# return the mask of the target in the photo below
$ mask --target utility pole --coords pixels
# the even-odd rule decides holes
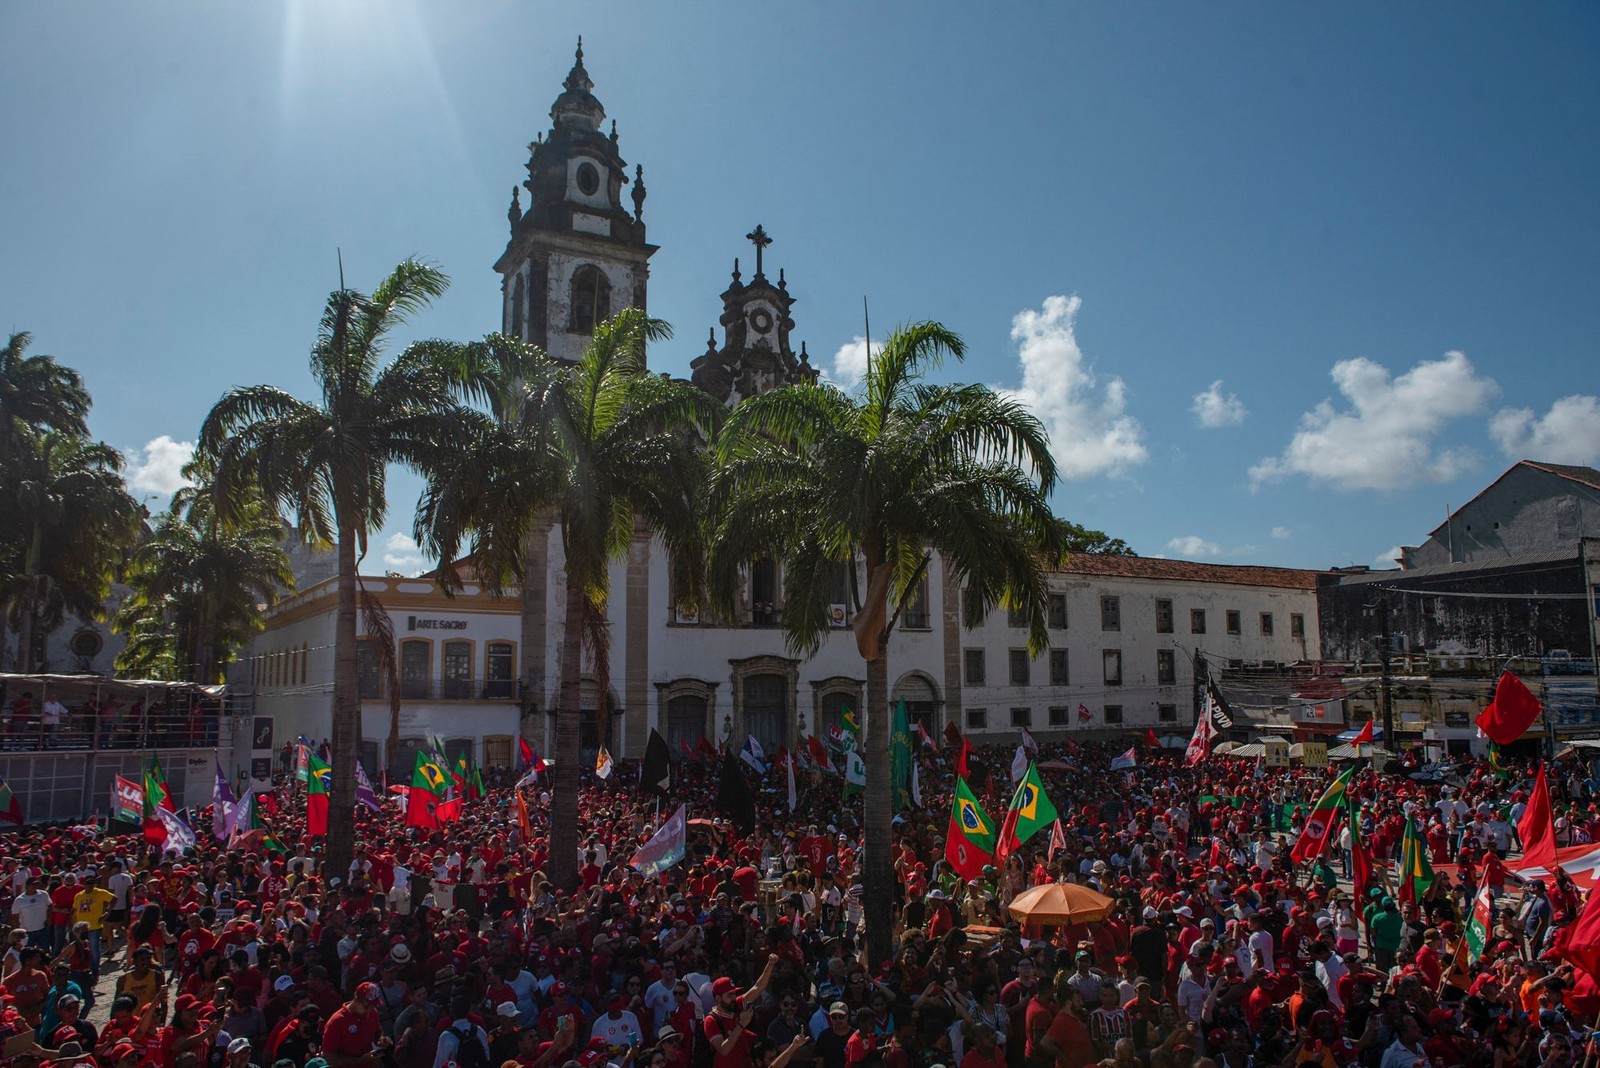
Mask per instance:
[[[1392,752],[1398,752],[1398,744],[1395,739],[1390,664],[1392,641],[1390,626],[1389,599],[1388,590],[1383,590],[1380,597],[1381,629],[1380,661],[1381,665],[1381,697],[1386,747]]]

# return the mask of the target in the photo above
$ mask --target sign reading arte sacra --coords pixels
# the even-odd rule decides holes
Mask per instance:
[[[467,626],[467,620],[423,617],[412,615],[407,617],[407,631],[428,630],[465,630]]]

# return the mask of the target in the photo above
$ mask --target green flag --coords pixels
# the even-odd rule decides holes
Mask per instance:
[[[894,808],[899,811],[911,807],[911,779],[913,755],[910,737],[909,722],[905,703],[903,699],[896,704],[891,724],[890,753]]]

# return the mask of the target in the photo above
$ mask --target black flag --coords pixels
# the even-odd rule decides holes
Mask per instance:
[[[740,760],[730,749],[724,756],[717,797],[717,806],[721,813],[734,823],[743,835],[749,835],[755,828],[756,814],[754,797],[744,774]]]
[[[1206,709],[1211,718],[1213,728],[1218,731],[1232,728],[1234,721],[1233,714],[1225,698],[1213,680],[1207,677],[1206,688]]]
[[[641,767],[640,787],[665,791],[670,787],[670,761],[667,743],[657,730],[651,729]]]

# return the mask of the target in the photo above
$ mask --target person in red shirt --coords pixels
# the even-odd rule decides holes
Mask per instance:
[[[192,905],[185,908],[188,929],[177,938],[178,964],[180,973],[186,975],[194,969],[201,955],[215,946],[216,938],[206,927],[197,907]]]
[[[747,998],[753,1005],[767,988],[778,960],[777,954],[769,954],[766,965],[758,979],[748,990],[741,992],[729,976],[720,976],[713,982],[712,991],[715,1002],[712,1012],[707,1015],[702,1024],[704,1034],[712,1050],[714,1068],[751,1068],[753,1061],[752,1053],[756,1035],[748,1030],[754,1010],[744,1006]]]
[[[380,1045],[388,1040],[381,1040],[381,1024],[376,1009],[383,999],[379,989],[374,983],[362,983],[357,986],[354,996],[330,1016],[324,1026],[321,1054],[332,1068],[374,1068],[380,1061]]]
[[[973,1044],[959,1063],[959,1068],[1005,1068],[1007,1062],[1005,1052],[998,1044],[996,1034],[993,1027],[979,1022],[973,1030]]]
[[[1084,1016],[1083,1001],[1075,988],[1067,987],[1067,1000],[1051,1022],[1048,1029],[1039,1042],[1039,1048],[1045,1053],[1054,1057],[1057,1068],[1087,1068],[1100,1062]]]

